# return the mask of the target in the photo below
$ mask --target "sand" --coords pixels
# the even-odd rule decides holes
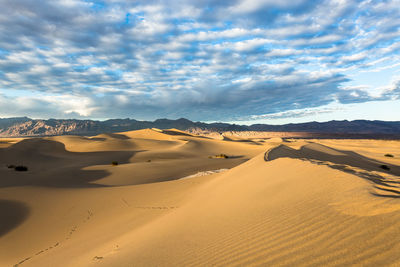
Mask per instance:
[[[229,265],[296,266],[341,266],[354,264],[375,266],[400,265],[400,142],[369,140],[300,140],[232,138],[221,140],[192,135],[173,129],[162,132],[157,128],[91,137],[64,136],[0,142],[0,266],[7,266],[147,266],[225,266]],[[24,164],[30,169],[26,172],[16,172],[5,164]],[[228,155],[228,159],[212,157],[222,153]],[[393,154],[394,158],[384,157],[387,153]],[[118,161],[118,166],[112,166],[111,161]],[[390,169],[381,169],[384,164]]]

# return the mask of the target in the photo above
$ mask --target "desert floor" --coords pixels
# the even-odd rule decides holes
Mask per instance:
[[[0,139],[0,266],[211,266],[237,265],[288,266],[333,265],[342,266],[355,264],[374,266],[400,266],[400,141],[360,140],[263,139],[231,137],[220,140],[191,135],[177,130],[146,130],[100,135],[93,137],[66,136],[24,139]],[[6,166],[11,164],[28,166],[29,171],[19,172]],[[228,158],[214,157],[224,153]],[[111,165],[117,160],[118,166]]]

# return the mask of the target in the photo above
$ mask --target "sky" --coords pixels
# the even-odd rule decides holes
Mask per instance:
[[[367,119],[372,120],[400,120],[400,0],[374,1],[332,0],[328,1],[282,0],[205,0],[131,1],[109,0],[101,1],[79,0],[0,0],[0,117],[28,116],[34,118],[69,118],[88,119],[131,118],[143,120],[187,118],[196,121],[221,121],[245,124],[260,123],[278,124],[294,122]]]

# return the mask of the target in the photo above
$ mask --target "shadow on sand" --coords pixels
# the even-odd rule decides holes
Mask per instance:
[[[162,133],[165,134],[173,136],[182,136],[193,137],[203,139],[213,139],[205,136],[195,135],[194,135],[187,133],[178,131],[170,130],[162,130]]]
[[[22,223],[29,215],[30,211],[28,207],[24,203],[16,201],[8,200],[4,200],[0,199],[0,218],[1,216],[0,225],[0,237],[1,237]]]
[[[225,141],[237,142],[250,144],[257,145],[262,145],[262,143],[251,140],[243,139],[244,140],[237,139],[237,140],[224,136],[223,139]]]
[[[388,193],[386,194],[382,194],[374,192],[370,193],[374,195],[383,197],[400,198],[400,168],[399,166],[383,162],[366,157],[351,151],[347,151],[339,150],[318,144],[312,143],[303,146],[298,150],[289,147],[285,145],[280,145],[267,151],[264,156],[264,161],[269,161],[284,157],[305,160],[320,165],[324,165],[334,169],[349,173],[370,181],[373,182],[375,188]],[[385,177],[375,172],[379,172],[388,174],[391,176]],[[381,166],[387,166],[384,168]]]
[[[111,162],[116,161],[120,164],[128,163],[130,158],[138,151],[115,151],[93,152],[70,152],[66,150],[64,143],[38,138],[26,139],[9,147],[0,149],[0,187],[23,186],[69,187],[73,188],[94,187],[102,187],[103,185],[90,183],[96,180],[106,177],[110,173],[100,170],[84,170],[85,167],[97,165],[111,165]],[[5,166],[10,164],[17,165],[23,165],[28,167],[28,172],[18,172]]]

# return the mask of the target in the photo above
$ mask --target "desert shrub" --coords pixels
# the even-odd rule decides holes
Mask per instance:
[[[12,165],[7,165],[7,168],[14,169],[15,167],[15,165],[10,164]]]
[[[110,163],[114,166],[117,166],[118,164],[118,162],[116,161],[112,161],[112,163]]]
[[[385,170],[390,170],[390,168],[386,165],[380,165],[380,169],[381,168]]]
[[[386,154],[383,156],[388,157],[394,157],[394,155],[390,154]]]
[[[147,162],[151,162],[150,158],[148,161],[147,159]]]
[[[214,158],[226,158],[224,159],[229,158],[226,154],[225,154],[219,154],[214,156],[216,157]]]
[[[15,171],[28,171],[28,167],[21,165],[16,166],[14,167]]]

